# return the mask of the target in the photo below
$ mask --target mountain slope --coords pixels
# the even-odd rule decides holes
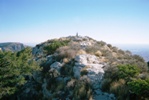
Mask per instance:
[[[131,86],[134,79],[140,79],[144,81],[148,75],[146,74],[148,70],[147,65],[144,60],[144,59],[137,55],[133,55],[128,51],[124,51],[102,41],[97,41],[89,37],[73,36],[68,37],[64,37],[62,38],[49,40],[35,46],[32,51],[35,61],[41,65],[42,71],[40,72],[34,73],[33,77],[29,79],[29,81],[23,86],[22,91],[16,96],[22,100],[31,99],[46,100],[44,99],[55,100],[110,100],[119,99],[124,100],[129,99],[127,100],[135,99],[133,98],[130,99],[130,96],[134,94],[136,91],[130,88],[126,82],[129,82]],[[118,74],[121,72],[126,76],[124,77],[120,77],[122,73]],[[128,77],[130,73],[131,77]],[[131,93],[128,91],[134,91]],[[122,65],[127,67],[120,66]],[[136,65],[137,67],[132,66]]]
[[[20,51],[26,47],[25,45],[21,43],[11,42],[7,42],[5,43],[0,43],[0,49],[3,51],[10,51],[15,52]]]

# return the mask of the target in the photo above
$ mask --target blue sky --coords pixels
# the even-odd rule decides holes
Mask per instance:
[[[62,37],[76,34],[76,32],[83,36],[89,36],[93,38],[98,40],[102,40],[108,43],[127,44],[149,44],[149,1],[147,0],[0,0],[0,42],[11,42],[34,43],[38,43],[43,42],[49,39],[54,38]]]

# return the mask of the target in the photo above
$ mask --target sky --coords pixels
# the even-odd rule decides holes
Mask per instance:
[[[30,43],[37,44],[45,41],[49,39],[76,35],[77,31],[81,36],[88,36],[100,41],[102,40],[108,43],[127,44],[149,44],[149,0],[0,0],[0,42],[13,42]]]

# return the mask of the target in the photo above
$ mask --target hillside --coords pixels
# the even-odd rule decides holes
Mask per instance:
[[[137,100],[137,98],[142,98],[139,100],[144,100],[149,98],[147,94],[149,93],[149,82],[148,80],[149,76],[148,71],[148,67],[146,63],[143,58],[137,55],[133,55],[128,51],[124,51],[102,41],[97,41],[89,37],[85,36],[86,37],[78,36],[67,36],[69,37],[64,37],[57,39],[52,39],[36,45],[32,50],[33,58],[39,65],[43,70],[35,72],[27,78],[27,82],[24,84],[19,92],[13,95],[11,99],[16,97],[21,100],[80,100]]]
[[[116,46],[124,50],[128,50],[132,52],[132,54],[136,54],[139,55],[144,58],[144,59],[147,63],[149,60],[149,51],[148,53],[149,49],[149,45],[147,44],[113,44]]]
[[[5,51],[10,51],[15,52],[20,51],[26,47],[26,46],[21,43],[11,42],[7,42],[5,43],[0,43],[0,50]]]

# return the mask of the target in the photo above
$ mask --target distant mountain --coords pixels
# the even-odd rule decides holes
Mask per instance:
[[[0,43],[0,50],[5,51],[9,51],[16,52],[21,50],[25,48],[26,46],[27,48],[27,46],[21,43],[13,42],[7,42],[5,43]]]

